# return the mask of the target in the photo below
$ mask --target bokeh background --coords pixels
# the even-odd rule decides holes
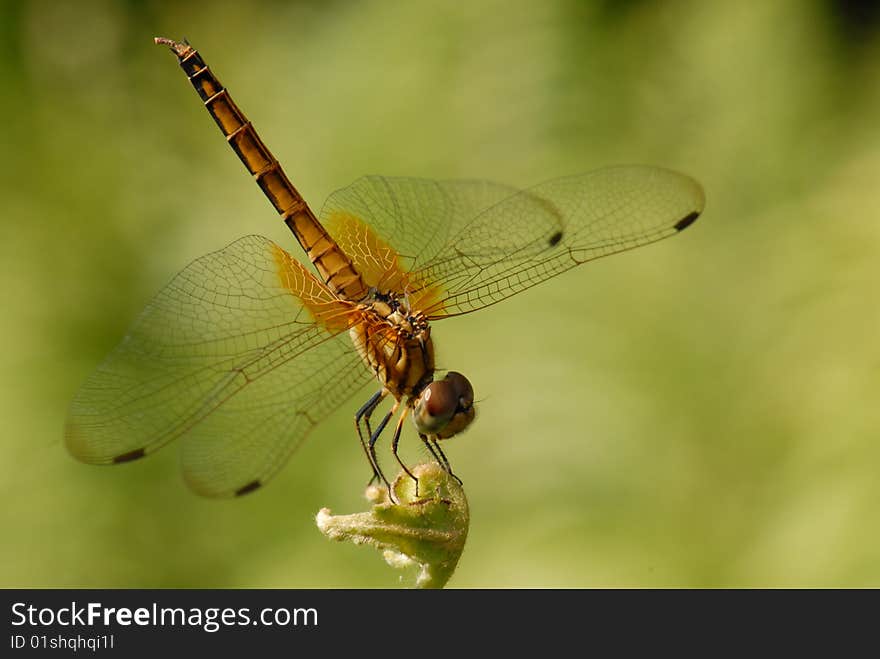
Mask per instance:
[[[187,262],[249,233],[262,233],[294,249],[293,241],[218,133],[170,53],[151,44],[152,36],[187,37],[204,55],[312,204],[364,174],[489,178],[520,186],[617,163],[653,163],[687,172],[704,183],[707,211],[694,227],[672,240],[586,266],[487,311],[434,325],[441,364],[466,372],[483,400],[477,424],[447,449],[469,495],[473,518],[468,543],[451,586],[880,586],[880,191],[880,16],[873,3],[791,0],[732,2],[273,2],[183,3],[37,1],[0,4],[0,290],[3,320],[0,324],[0,586],[176,587],[395,587],[399,578],[373,550],[329,542],[316,530],[312,517],[322,505],[341,513],[360,510],[368,470],[350,424],[357,400],[320,427],[271,485],[244,499],[212,502],[190,494],[180,478],[175,447],[115,469],[86,466],[68,456],[60,439],[67,406],[79,384],[116,343],[147,300]]]

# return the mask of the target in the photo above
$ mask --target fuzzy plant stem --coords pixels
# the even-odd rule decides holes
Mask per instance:
[[[390,498],[386,487],[373,486],[367,487],[367,498],[372,504],[370,511],[345,515],[332,515],[329,509],[323,508],[316,515],[318,529],[330,539],[368,545],[380,550],[389,565],[401,569],[414,564],[420,567],[415,584],[416,588],[442,588],[453,574],[465,544],[469,522],[469,512],[466,498],[461,485],[435,462],[417,465],[411,469],[419,482],[417,497],[415,482],[406,473],[399,474],[392,485],[395,501]]]

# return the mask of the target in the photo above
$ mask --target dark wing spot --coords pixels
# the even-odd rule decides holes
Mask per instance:
[[[700,214],[697,210],[689,214],[677,222],[674,226],[675,230],[681,231],[689,226],[698,218]]]
[[[548,244],[551,248],[556,245],[561,241],[563,234],[561,231],[558,231],[552,235],[548,240]]]
[[[262,483],[258,480],[254,480],[235,491],[235,496],[242,496],[246,494],[250,493],[261,487]]]
[[[144,457],[146,454],[144,448],[140,448],[135,450],[119,455],[113,458],[113,463],[118,464],[127,462],[132,461]]]

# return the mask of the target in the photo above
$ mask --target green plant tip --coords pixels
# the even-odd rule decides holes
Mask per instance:
[[[390,566],[402,569],[414,564],[419,566],[419,572],[414,585],[419,588],[442,588],[453,574],[465,544],[469,523],[469,510],[464,492],[457,480],[445,471],[435,461],[414,466],[411,471],[418,479],[418,496],[416,496],[416,483],[405,471],[398,474],[391,487],[396,501],[392,501],[385,486],[368,486],[366,496],[372,504],[370,511],[345,515],[332,515],[329,509],[323,508],[316,515],[318,529],[330,539],[370,545],[380,550]]]

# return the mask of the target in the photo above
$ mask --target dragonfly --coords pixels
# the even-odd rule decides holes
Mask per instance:
[[[438,180],[367,176],[332,194],[316,216],[201,55],[188,43],[157,37],[155,43],[169,47],[225,138],[300,244],[313,270],[270,239],[251,234],[189,264],[153,298],[118,345],[77,391],[65,424],[65,444],[74,457],[89,464],[118,464],[140,459],[179,438],[183,478],[196,493],[216,497],[240,496],[257,490],[277,474],[311,431],[371,380],[379,387],[355,412],[355,427],[375,480],[389,484],[377,460],[376,443],[394,418],[390,450],[404,471],[415,478],[397,452],[406,417],[410,417],[423,444],[446,471],[454,475],[440,443],[466,430],[475,418],[474,388],[460,372],[437,373],[431,323],[485,309],[584,263],[662,240],[691,226],[705,208],[703,187],[689,176],[654,166],[616,166],[556,179],[525,189],[479,180]],[[390,397],[390,409],[374,423],[373,412]]]

